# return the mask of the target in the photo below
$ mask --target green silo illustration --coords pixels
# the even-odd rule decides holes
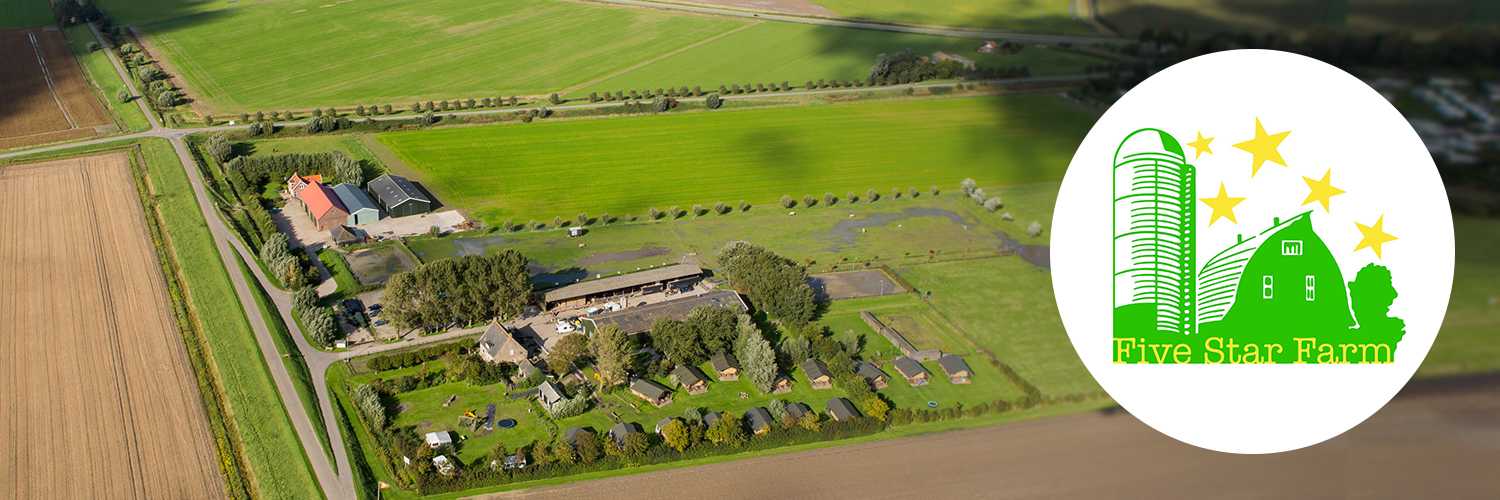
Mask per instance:
[[[1186,335],[1196,332],[1196,169],[1187,163],[1180,143],[1168,133],[1158,129],[1147,128],[1132,132],[1121,143],[1115,155],[1113,170],[1113,223],[1114,323],[1116,337],[1147,336],[1156,332],[1170,332]]]

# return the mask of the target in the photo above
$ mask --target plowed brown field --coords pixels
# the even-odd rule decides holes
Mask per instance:
[[[202,404],[177,330],[125,156],[116,154],[0,168],[0,339],[0,461],[0,498],[214,499],[225,496]]]
[[[88,85],[59,31],[32,29],[0,31],[0,149],[47,143],[92,136],[96,127],[114,124]]]

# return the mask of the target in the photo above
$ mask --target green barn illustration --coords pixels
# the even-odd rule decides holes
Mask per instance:
[[[1198,276],[1198,284],[1201,300],[1198,317],[1199,332],[1210,335],[1241,335],[1262,331],[1335,331],[1355,326],[1342,273],[1330,250],[1313,229],[1309,211],[1286,220],[1274,220],[1272,227],[1258,235],[1245,238],[1208,261]]]

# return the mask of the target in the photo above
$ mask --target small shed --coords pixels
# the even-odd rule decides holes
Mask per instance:
[[[569,238],[570,237],[579,237],[583,235],[585,231],[584,227],[578,226],[567,228]]]
[[[972,373],[966,363],[958,356],[951,354],[945,354],[939,360],[940,366],[953,384],[969,384]]]
[[[360,230],[343,225],[340,225],[330,231],[330,235],[335,244],[339,246],[343,246],[364,243],[367,239]]]
[[[837,421],[841,421],[861,416],[853,404],[847,398],[835,398],[828,401],[827,406],[827,411],[832,418]]]
[[[649,379],[635,379],[630,385],[630,389],[632,393],[659,408],[668,405],[672,402],[672,390],[661,384]]]
[[[786,409],[789,416],[795,419],[800,419],[812,413],[810,407],[803,403],[798,402],[794,402],[789,404]]]
[[[697,367],[679,364],[672,370],[671,374],[675,376],[686,391],[690,394],[700,394],[708,390],[708,382],[706,377]]]
[[[622,422],[610,428],[608,432],[609,437],[615,441],[619,445],[623,446],[625,442],[626,436],[640,433],[633,423]]]
[[[541,405],[550,410],[553,405],[566,399],[561,389],[551,381],[545,381],[538,388],[538,401]]]
[[[873,364],[866,361],[861,360],[856,363],[856,373],[867,381],[874,390],[883,389],[887,387],[887,374]]]
[[[832,389],[832,379],[827,367],[821,360],[813,359],[808,359],[801,363],[801,367],[809,381],[810,384],[813,389]]]
[[[436,432],[430,432],[425,435],[425,441],[429,448],[438,448],[444,445],[452,444],[452,441],[450,433],[446,431],[438,431]]]
[[[748,410],[744,413],[745,420],[751,431],[755,434],[764,434],[770,430],[771,426],[774,421],[768,411],[762,407],[755,407]]]
[[[734,381],[739,379],[740,373],[740,366],[738,360],[733,354],[725,353],[720,353],[710,357],[710,362],[717,376],[720,381]]]
[[[928,372],[921,364],[909,357],[903,356],[895,358],[893,365],[895,368],[911,386],[919,386],[927,384],[928,380]]]
[[[531,361],[527,359],[523,359],[516,364],[518,369],[516,379],[518,380],[526,377],[532,374],[537,369]]]
[[[656,423],[655,429],[655,433],[659,435],[663,435],[664,429],[673,422],[678,419],[674,417],[669,417],[663,419]]]

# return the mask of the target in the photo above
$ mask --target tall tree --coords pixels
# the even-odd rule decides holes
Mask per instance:
[[[764,393],[770,393],[777,374],[775,354],[770,345],[749,315],[742,314],[737,317],[737,327],[738,337],[735,344],[735,353],[752,385],[758,390]]]
[[[628,375],[627,371],[630,361],[632,350],[630,341],[627,335],[611,324],[603,327],[596,331],[591,341],[599,374],[606,385],[614,385],[626,383]]]

